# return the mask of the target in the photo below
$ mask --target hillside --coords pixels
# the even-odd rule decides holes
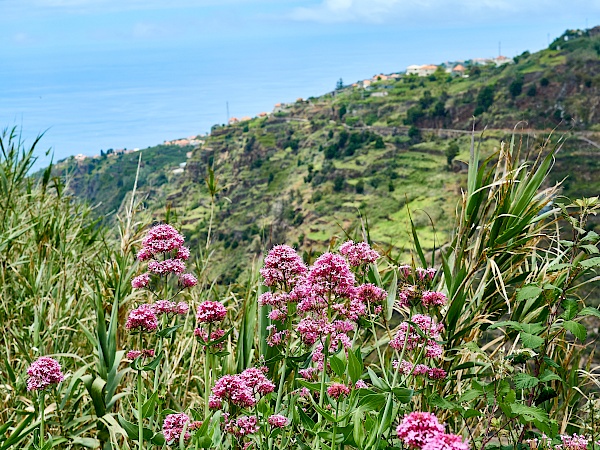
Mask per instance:
[[[571,196],[596,195],[600,190],[597,156],[600,137],[600,27],[583,32],[568,31],[539,53],[522,53],[514,63],[496,67],[471,65],[467,77],[454,77],[440,70],[429,77],[406,76],[374,82],[368,89],[349,85],[326,95],[286,105],[274,114],[233,125],[216,127],[200,147],[195,148],[182,174],[173,173],[192,148],[161,146],[142,151],[142,170],[138,185],[148,208],[159,221],[167,204],[175,210],[191,242],[205,243],[212,202],[204,179],[212,166],[217,179],[213,232],[215,247],[221,257],[215,268],[228,281],[235,280],[245,266],[238,253],[258,254],[274,243],[289,242],[306,251],[322,248],[331,236],[360,225],[360,216],[367,220],[372,240],[401,249],[409,247],[407,205],[428,249],[448,240],[453,226],[455,209],[464,183],[473,116],[477,130],[488,129],[481,140],[482,149],[489,154],[509,139],[518,120],[528,124],[519,128],[525,146],[532,150],[555,128],[554,136],[568,135],[567,142],[559,155],[554,172],[555,181],[567,177],[563,193]],[[103,215],[117,210],[133,184],[139,154],[133,153],[76,162],[71,159],[57,165],[57,174],[70,173],[70,187],[75,195],[99,205],[96,210]]]

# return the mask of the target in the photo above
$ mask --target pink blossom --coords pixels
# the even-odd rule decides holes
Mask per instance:
[[[308,368],[306,369],[302,369],[298,371],[299,375],[305,379],[309,381],[313,381],[317,380],[318,376],[318,371],[314,368]]]
[[[415,269],[415,273],[417,280],[421,281],[425,281],[428,277],[428,274],[427,269],[426,269],[419,267]]]
[[[155,315],[159,316],[163,314],[172,314],[185,315],[189,311],[189,307],[187,303],[182,301],[177,303],[171,301],[165,300],[160,300],[151,305],[153,311]]]
[[[357,289],[356,295],[358,299],[364,303],[369,304],[378,304],[384,301],[387,296],[387,292],[371,283],[360,285]]]
[[[400,308],[409,306],[409,297],[406,292],[402,291],[398,293],[397,299],[397,303]]]
[[[317,295],[324,297],[333,294],[344,297],[350,297],[354,294],[355,290],[354,286],[355,282],[354,274],[351,272],[345,259],[339,255],[327,252],[321,255],[310,269],[306,277],[306,281],[312,291]]]
[[[253,434],[259,431],[259,427],[257,423],[257,419],[256,416],[240,416],[235,422],[227,417],[225,423],[224,427],[225,431],[236,436],[238,438]]]
[[[157,329],[158,325],[158,320],[150,304],[143,304],[131,311],[126,322],[126,329],[131,330],[139,329],[141,331],[153,331]]]
[[[148,273],[144,273],[132,279],[131,283],[133,288],[135,289],[139,289],[144,288],[148,286],[150,282],[150,276]]]
[[[405,264],[398,267],[398,268],[400,276],[404,279],[408,279],[412,273],[412,267],[409,265]]]
[[[220,409],[222,406],[222,402],[221,398],[213,394],[209,396],[209,402],[208,404],[210,409]]]
[[[176,414],[168,414],[165,418],[163,425],[163,434],[168,445],[169,444],[178,443],[183,432],[185,426],[191,422],[189,416],[184,413],[178,413]],[[190,439],[191,435],[187,430],[184,435],[184,440],[186,441]]]
[[[278,308],[284,307],[290,300],[290,296],[286,293],[277,293],[265,292],[258,297],[258,302],[260,306],[266,306],[266,305]]]
[[[283,428],[289,424],[289,423],[288,419],[284,416],[279,414],[274,414],[276,415],[272,415],[268,418],[268,422],[272,427],[279,428]]]
[[[159,261],[153,260],[148,263],[148,270],[153,273],[160,276],[164,276],[170,274],[182,274],[185,270],[185,265],[183,261],[179,259],[165,259],[167,260]]]
[[[368,387],[365,381],[358,379],[360,380],[357,380],[354,386],[355,389],[367,389]]]
[[[274,391],[275,386],[264,374],[268,369],[265,367],[261,368],[248,368],[238,375],[246,384],[250,388],[255,392],[263,396]]]
[[[165,224],[161,224],[151,228],[142,242],[144,248],[154,254],[159,253],[166,253],[180,248],[184,244],[184,239],[182,235],[178,233],[176,229],[169,225]]]
[[[436,416],[427,412],[413,412],[408,415],[405,415],[402,421],[398,426],[396,430],[398,438],[402,440],[406,446],[416,449],[422,449],[427,443],[438,435],[444,433],[444,425],[440,424]]]
[[[227,400],[238,407],[247,408],[254,406],[257,402],[250,387],[246,383],[244,380],[237,375],[225,375],[218,380],[212,390],[214,396],[219,399],[223,400]]]
[[[189,288],[194,286],[197,284],[197,280],[195,276],[191,274],[187,273],[179,276],[179,284],[184,288]]]
[[[469,450],[470,447],[468,443],[464,442],[460,436],[452,434],[439,433],[427,442],[422,448],[422,450]]]
[[[440,368],[430,368],[427,373],[428,378],[434,380],[438,380],[446,378],[447,374],[445,370]]]
[[[582,435],[572,434],[574,435],[560,435],[561,440],[562,444],[557,445],[555,448],[558,450],[586,450],[588,445],[589,439]]]
[[[340,254],[344,255],[352,266],[357,267],[363,265],[374,263],[380,256],[378,252],[374,251],[366,242],[355,243],[352,241],[346,241],[340,248]]]
[[[332,385],[327,388],[327,394],[331,397],[337,400],[341,397],[344,397],[349,395],[350,394],[350,390],[346,385],[339,383],[332,383]]]
[[[144,248],[142,248],[137,254],[137,259],[141,261],[145,261],[152,258],[153,254],[148,250]]]
[[[194,336],[198,338],[205,344],[216,341],[221,338],[225,335],[225,330],[219,329],[212,331],[210,335],[210,340],[208,335],[208,331],[201,328],[196,328],[194,331]],[[223,348],[223,341],[220,343],[213,346],[219,350]]]
[[[197,318],[198,322],[203,323],[210,323],[222,321],[226,317],[227,309],[220,302],[210,301],[205,301],[199,305],[197,309]]]
[[[60,364],[55,359],[48,357],[40,357],[30,365],[27,371],[28,378],[27,381],[27,391],[37,390],[44,390],[53,385],[56,385],[64,380],[64,376],[62,373]]]
[[[442,306],[446,304],[447,300],[445,293],[434,291],[424,291],[422,294],[422,302],[423,306],[427,308],[431,306]]]
[[[297,325],[296,329],[303,343],[309,346],[314,344],[318,340],[321,335],[327,334],[333,331],[330,324],[324,319],[319,319],[317,320],[310,317],[305,317]]]
[[[188,247],[182,246],[178,249],[176,258],[183,260],[188,260],[190,256],[190,251]]]
[[[273,309],[273,310],[269,312],[268,316],[270,320],[277,321],[284,321],[287,317],[287,309],[285,306],[280,309]]]
[[[155,355],[155,351],[152,349],[145,349],[141,350],[131,350],[127,352],[126,357],[126,358],[130,360],[134,360],[140,357],[152,357]]]
[[[286,245],[279,245],[272,248],[269,252],[264,261],[264,267],[259,271],[264,279],[264,285],[271,286],[278,284],[287,284],[289,288],[294,286],[299,277],[303,276],[307,271],[307,267],[294,249]]]
[[[441,333],[443,330],[443,324],[437,324],[434,319],[427,315],[417,314],[412,317],[411,321],[417,325],[425,337],[418,333],[414,326],[406,322],[400,324],[398,333],[390,342],[390,346],[395,349],[400,351],[404,348],[408,351],[424,345],[426,349],[426,356],[434,358],[441,356],[442,348],[436,341],[441,339]]]
[[[277,327],[274,325],[270,325],[266,328],[269,332],[269,335],[266,340],[268,346],[272,347],[281,345],[286,342],[289,336],[289,331],[287,330],[277,331]]]

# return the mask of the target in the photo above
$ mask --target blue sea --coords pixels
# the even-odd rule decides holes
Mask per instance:
[[[354,35],[351,39],[326,35],[302,39],[294,38],[215,42],[176,47],[81,48],[75,45],[63,48],[51,48],[35,54],[16,50],[0,52],[0,128],[18,126],[28,143],[39,133],[44,133],[38,152],[37,168],[48,165],[49,158],[43,155],[50,148],[55,161],[78,153],[93,155],[110,148],[145,148],[168,140],[206,133],[213,125],[227,122],[227,103],[230,117],[254,116],[263,111],[270,112],[275,103],[321,95],[334,89],[338,78],[348,84],[381,73],[404,71],[407,65],[489,55],[485,48],[467,49],[455,41],[453,51],[433,40],[422,39],[420,46],[410,45],[411,37],[401,33],[381,34],[363,37]]]

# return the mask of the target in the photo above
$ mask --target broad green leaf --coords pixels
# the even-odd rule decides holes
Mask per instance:
[[[397,287],[398,283],[397,276],[397,270],[393,270],[392,280],[388,289],[388,294],[386,304],[386,319],[387,321],[391,320],[393,313],[393,308],[396,300],[397,294]]]
[[[155,411],[155,408],[156,402],[158,398],[158,392],[154,392],[143,405],[142,410],[142,414],[143,418],[145,418],[152,417]]]
[[[363,365],[361,361],[357,357],[354,352],[350,351],[348,353],[348,372],[351,379],[353,383],[356,383],[360,378],[363,372]]]
[[[541,381],[537,378],[525,373],[519,373],[514,376],[515,387],[518,389],[529,389],[534,387]]]
[[[539,286],[533,285],[528,285],[518,290],[516,298],[517,301],[522,301],[537,298],[543,291]]]
[[[567,268],[572,267],[572,264],[568,263],[556,263],[558,264],[554,264],[549,267],[548,266],[547,272],[552,272],[561,270]]]
[[[555,368],[556,369],[560,369],[561,367],[560,365],[550,358],[546,356],[544,356],[543,359],[544,362],[551,367]]]
[[[596,254],[600,253],[600,251],[596,246],[591,244],[586,244],[588,245],[581,245],[581,249],[582,248],[589,254]]]
[[[473,400],[483,395],[483,392],[479,390],[473,389],[466,392],[459,398],[459,402],[468,402]]]
[[[520,326],[521,330],[527,333],[536,335],[546,328],[545,324],[539,323],[521,323]]]
[[[571,332],[576,338],[582,342],[585,341],[587,335],[587,331],[585,327],[580,323],[569,320],[563,323],[563,328]]]
[[[585,307],[576,315],[581,316],[594,316],[600,318],[600,312],[597,308],[589,307]]]
[[[561,305],[564,309],[565,310],[562,315],[560,316],[566,320],[570,320],[574,318],[577,314],[578,310],[578,304],[576,300],[572,299],[566,299]]]
[[[579,262],[579,266],[585,269],[600,266],[600,257],[595,257]]]
[[[334,355],[330,357],[329,362],[332,369],[339,377],[343,376],[345,372],[346,366],[345,362],[335,355]]]
[[[541,382],[547,382],[553,380],[557,380],[562,381],[562,378],[558,375],[554,373],[549,370],[545,370],[542,375],[539,376],[540,383]]]
[[[403,388],[393,388],[392,390],[395,396],[398,400],[399,402],[404,404],[409,403],[415,392],[411,389]]]
[[[524,347],[535,349],[542,345],[544,343],[544,339],[538,336],[523,332],[520,333],[520,338]]]
[[[547,412],[540,408],[536,407],[532,407],[521,404],[515,404],[517,403],[511,405],[511,410],[513,413],[523,417],[530,422],[534,420],[537,420],[541,422],[547,421],[549,418]]]
[[[366,411],[379,411],[385,404],[387,398],[385,394],[377,393],[378,394],[373,393],[369,393],[361,397],[359,401],[359,406],[361,410]]]
[[[165,338],[169,337],[175,333],[179,328],[183,327],[183,324],[179,324],[174,326],[163,329],[156,333],[157,336],[161,338]]]
[[[159,432],[154,435],[151,440],[152,443],[159,446],[164,446],[166,442],[166,441],[163,434]]]
[[[443,409],[454,410],[460,407],[459,405],[444,398],[435,393],[434,393],[429,396],[428,400],[429,404],[438,408]]]
[[[462,414],[463,418],[468,419],[473,417],[477,417],[482,416],[482,413],[479,411],[472,409],[468,409]]]
[[[129,438],[137,441],[139,436],[139,432],[138,425],[130,422],[125,419],[119,414],[118,416],[118,420],[120,424],[126,432]],[[153,438],[154,434],[152,431],[146,428],[143,428],[143,439],[149,441]]]

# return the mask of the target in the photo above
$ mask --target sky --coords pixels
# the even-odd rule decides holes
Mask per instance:
[[[154,125],[164,106],[139,99],[157,94],[157,83],[162,83],[158,98],[178,97],[177,86],[189,90],[195,81],[190,78],[194,72],[202,71],[201,83],[212,96],[198,94],[196,101],[204,102],[204,117],[191,132],[205,132],[213,124],[225,121],[223,103],[230,101],[233,115],[253,115],[279,101],[322,94],[333,88],[338,77],[349,83],[377,74],[401,71],[411,64],[427,64],[478,57],[511,56],[543,48],[566,29],[600,26],[600,0],[202,0],[0,0],[0,129],[17,119],[37,133],[48,127],[49,143],[67,153],[98,152],[98,148],[151,145],[159,142],[159,133],[167,133],[160,140],[186,136],[190,125],[180,129],[172,125],[165,131]],[[78,115],[93,114],[93,104],[102,106],[107,96],[124,93],[124,78],[130,74],[125,98],[131,114],[139,114],[156,133],[137,127],[137,122],[128,117],[131,142],[125,142],[123,130],[118,133],[106,116],[87,120],[105,126],[105,138],[82,150],[81,140],[65,138],[86,125],[70,117],[59,118],[62,110],[82,110]],[[31,100],[33,91],[38,99],[61,98],[61,107],[36,110]],[[71,86],[75,89],[102,90],[102,98],[94,99],[92,95],[71,95]],[[239,88],[239,92],[217,95],[222,88],[220,79]],[[33,88],[47,84],[54,86],[54,91]],[[84,88],[80,77],[88,77]],[[114,93],[109,89],[114,81]]]

